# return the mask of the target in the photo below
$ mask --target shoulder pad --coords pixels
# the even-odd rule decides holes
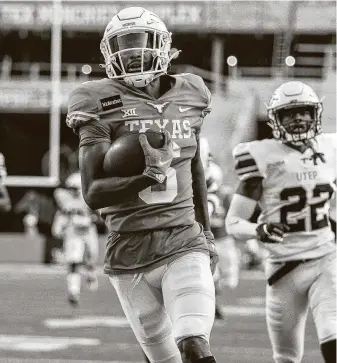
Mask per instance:
[[[235,160],[235,170],[239,179],[239,180],[243,181],[255,177],[264,177],[258,166],[256,158],[256,153],[254,153],[254,146],[256,146],[259,141],[252,141],[254,142],[239,143],[233,150],[233,157]]]
[[[321,135],[324,142],[328,142],[334,147],[336,147],[337,143],[337,134],[335,133],[325,133],[321,134]]]
[[[211,94],[203,79],[203,78],[198,75],[190,73],[183,73],[176,76],[180,76],[186,80],[195,87],[198,91],[203,96],[205,104],[205,108],[202,111],[202,117],[204,117],[211,112],[212,107],[211,102]]]
[[[69,100],[68,109],[68,113],[66,119],[67,126],[71,128],[75,129],[92,120],[99,121],[100,118],[96,111],[98,111],[97,102],[94,98],[89,92],[87,88],[82,85],[74,90],[70,95]]]

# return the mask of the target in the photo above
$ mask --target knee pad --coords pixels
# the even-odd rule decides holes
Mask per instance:
[[[172,333],[160,339],[153,337],[147,341],[139,342],[145,354],[150,362],[171,363],[176,363],[181,362],[181,355],[174,338]]]

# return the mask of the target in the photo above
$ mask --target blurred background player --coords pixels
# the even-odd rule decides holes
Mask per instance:
[[[9,212],[11,209],[11,202],[9,194],[7,188],[4,183],[4,181],[7,175],[5,160],[5,159],[2,153],[0,153],[0,212]]]
[[[107,246],[104,269],[115,289],[126,316],[140,345],[151,362],[190,363],[213,363],[215,359],[211,351],[209,339],[214,320],[215,295],[212,274],[218,258],[210,228],[207,207],[207,190],[199,150],[199,133],[204,118],[211,110],[210,92],[200,77],[190,73],[172,76],[167,74],[170,62],[179,53],[171,47],[171,36],[162,20],[155,14],[141,7],[130,7],[122,10],[114,16],[107,26],[101,44],[101,50],[105,60],[105,67],[108,78],[82,84],[71,93],[66,124],[78,132],[80,139],[80,166],[83,184],[83,196],[92,209],[99,209],[110,231]],[[140,131],[139,140],[145,155],[145,170],[139,175],[127,177],[106,177],[103,168],[103,160],[113,141],[131,131]],[[150,146],[144,133],[148,128],[163,132],[164,146],[156,150]]]
[[[96,264],[98,256],[98,236],[96,226],[94,222],[96,217],[86,204],[83,198],[81,188],[81,177],[79,172],[69,175],[65,182],[65,188],[57,188],[54,193],[57,204],[59,209],[54,219],[53,228],[53,234],[59,238],[63,238],[64,250],[64,257],[68,270],[67,279],[68,301],[74,308],[78,305],[80,296],[81,284],[81,268],[84,267],[86,271],[86,281],[89,289],[93,291],[97,290],[98,284],[96,273]]]
[[[219,258],[219,262],[214,275],[216,298],[216,304],[215,317],[218,319],[223,319],[219,298],[223,290],[227,287],[233,289],[237,287],[239,278],[240,260],[240,253],[236,246],[235,238],[227,234],[225,224],[225,218],[229,205],[232,192],[231,188],[223,185],[223,174],[221,168],[217,165],[212,156],[207,138],[201,136],[200,141],[200,149],[201,159],[204,167],[207,189],[208,211],[209,211],[211,231],[213,233]]]
[[[323,106],[315,91],[307,85],[298,81],[290,81],[279,86],[273,94],[268,105],[268,115],[274,138],[238,144],[233,153],[236,163],[235,167],[240,183],[231,203],[226,222],[228,231],[239,238],[257,238],[263,243],[269,252],[266,264],[266,275],[268,283],[266,289],[266,305],[267,325],[275,363],[296,363],[301,361],[304,353],[304,335],[309,306],[312,312],[322,354],[326,363],[336,363],[336,251],[335,236],[331,228],[329,212],[330,199],[336,190],[336,133],[322,133],[321,117]],[[257,223],[252,223],[248,220],[254,212],[257,202],[262,210]]]

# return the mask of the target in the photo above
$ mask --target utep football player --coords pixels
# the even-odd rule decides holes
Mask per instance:
[[[219,255],[219,262],[213,277],[215,284],[215,288],[216,296],[219,296],[226,286],[231,289],[237,288],[238,283],[240,259],[236,245],[235,240],[232,236],[228,235],[225,226],[225,216],[229,206],[229,202],[231,195],[230,188],[223,185],[223,173],[219,165],[216,164],[211,155],[209,143],[206,137],[200,137],[200,149],[201,159],[204,167],[207,189],[208,208],[210,220],[210,226],[215,240],[217,251]],[[218,319],[223,319],[220,302],[216,299],[215,317]]]
[[[79,134],[80,142],[79,156],[84,198],[91,209],[99,209],[110,232],[107,245],[104,269],[116,291],[126,316],[140,345],[151,362],[176,363],[184,361],[204,363],[215,361],[210,349],[209,338],[214,319],[214,286],[212,275],[217,259],[207,211],[207,193],[205,179],[199,153],[199,132],[204,118],[210,111],[210,94],[201,77],[192,74],[166,75],[171,60],[178,53],[171,50],[171,36],[162,20],[155,14],[141,7],[130,7],[122,10],[112,18],[105,30],[101,46],[108,78],[84,83],[71,93],[66,123]],[[112,143],[121,136],[131,131],[140,131],[139,139],[145,155],[146,168],[142,174],[130,177],[107,177],[103,170],[103,160]],[[144,132],[148,129],[162,131],[165,139],[164,146],[158,150],[150,146]]]
[[[95,216],[86,204],[83,198],[81,190],[81,177],[79,172],[69,175],[65,182],[65,188],[57,188],[54,193],[55,199],[59,209],[55,216],[52,228],[52,231],[55,236],[64,240],[64,255],[65,261],[68,267],[67,280],[68,300],[72,307],[76,307],[79,302],[81,286],[81,273],[80,268],[83,266],[86,270],[86,280],[88,287],[91,291],[97,290],[98,284],[95,268],[98,256],[98,235],[95,223]]]
[[[5,161],[5,159],[2,153],[0,153],[0,212],[7,212],[11,210],[11,202],[6,185],[4,183],[7,173]]]
[[[239,238],[258,238],[269,251],[265,269],[268,282],[266,289],[266,303],[267,325],[275,363],[301,362],[303,356],[306,319],[309,307],[312,312],[323,357],[326,363],[336,362],[336,248],[334,234],[331,229],[328,212],[330,199],[335,191],[336,167],[336,134],[324,134],[321,130],[322,103],[313,89],[302,82],[292,81],[283,84],[275,91],[268,105],[268,114],[274,138],[239,144],[233,151],[240,184],[233,198],[226,221],[228,231]],[[261,212],[257,224],[247,222],[259,202]]]

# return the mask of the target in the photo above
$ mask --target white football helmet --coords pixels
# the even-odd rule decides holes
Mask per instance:
[[[103,37],[101,41],[100,48],[105,60],[105,66],[106,72],[109,78],[124,80],[126,83],[136,87],[144,87],[151,82],[154,78],[166,73],[171,59],[177,55],[170,56],[171,42],[171,36],[162,20],[156,14],[141,7],[129,7],[122,10],[111,19],[106,28]]]
[[[314,90],[309,86],[299,81],[290,81],[283,84],[276,89],[271,98],[267,107],[268,111],[269,125],[272,129],[274,138],[297,144],[313,138],[322,132],[321,117],[322,111],[323,109],[321,101]],[[296,132],[292,132],[288,130],[282,125],[280,116],[284,110],[288,110],[292,108],[297,108],[300,107],[307,107],[310,111],[311,119],[307,123],[306,131]]]

